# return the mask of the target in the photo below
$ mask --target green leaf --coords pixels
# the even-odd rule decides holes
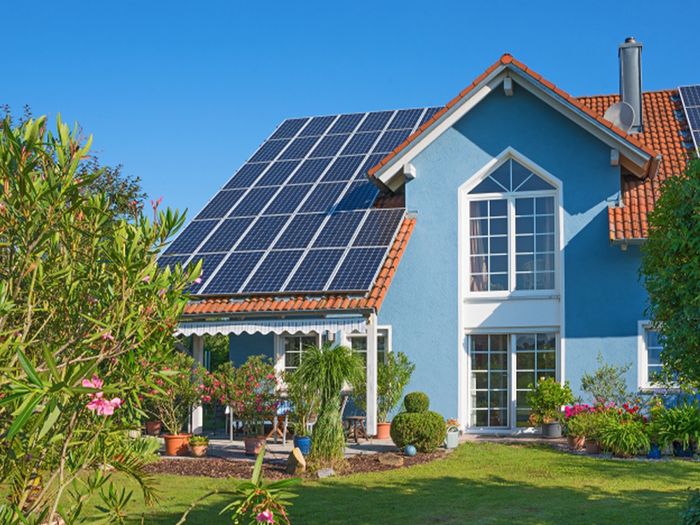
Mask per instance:
[[[33,366],[21,350],[17,350],[17,354],[20,364],[27,375],[28,379],[35,385],[39,387],[43,387],[44,386],[35,369]]]
[[[41,440],[46,434],[53,426],[61,413],[61,407],[55,406],[46,419],[40,431],[38,439]]]
[[[18,414],[9,429],[7,435],[7,439],[12,439],[25,425],[39,403],[43,397],[39,395],[28,396],[18,410]]]
[[[255,485],[259,484],[261,479],[262,469],[263,460],[265,451],[265,446],[263,445],[260,450],[258,454],[252,475],[251,480]]]

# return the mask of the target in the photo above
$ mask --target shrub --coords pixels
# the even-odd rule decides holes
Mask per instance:
[[[196,436],[192,436],[189,440],[189,444],[192,446],[199,446],[208,445],[209,441],[209,437],[198,435],[194,435]]]
[[[627,401],[631,396],[627,390],[627,384],[625,376],[631,367],[630,364],[618,366],[605,363],[602,354],[597,355],[598,369],[592,373],[584,373],[581,382],[581,387],[583,391],[591,395],[594,402],[599,404],[614,403],[621,405]]]
[[[411,392],[404,397],[404,407],[406,412],[415,413],[428,411],[429,407],[429,398],[426,393],[420,392]]]
[[[654,433],[658,436],[659,444],[666,446],[674,443],[678,443],[686,448],[697,444],[700,437],[700,413],[696,404],[685,404],[669,409],[658,409],[654,411],[653,418]]]
[[[602,446],[617,456],[624,457],[630,457],[639,454],[645,454],[649,451],[651,444],[647,426],[643,421],[639,420],[623,419],[612,416],[605,418],[603,424],[598,430],[598,438]]]
[[[441,446],[446,437],[446,429],[445,422],[442,416],[435,412],[426,410],[421,412],[403,412],[394,417],[390,430],[391,438],[400,449],[410,444],[415,446],[418,451],[423,452],[430,452]]]
[[[528,398],[531,408],[531,417],[534,423],[538,425],[555,422],[560,420],[562,415],[561,410],[561,406],[573,403],[574,399],[570,386],[567,381],[563,386],[554,378],[542,378],[536,385],[528,385],[531,390],[528,394]]]

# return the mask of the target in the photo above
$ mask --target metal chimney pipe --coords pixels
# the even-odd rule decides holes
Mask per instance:
[[[631,105],[634,110],[634,121],[629,133],[637,133],[643,131],[642,110],[642,91],[641,58],[642,44],[636,41],[634,37],[628,37],[623,44],[620,44],[618,53],[620,65],[620,92],[621,100]]]

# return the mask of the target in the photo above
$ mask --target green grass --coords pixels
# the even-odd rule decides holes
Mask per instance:
[[[562,453],[547,447],[515,446],[484,443],[461,445],[446,459],[410,468],[381,473],[365,474],[305,483],[297,489],[299,496],[290,512],[294,524],[482,524],[561,524],[676,523],[685,503],[687,487],[700,487],[700,464],[686,461],[649,462],[594,459]],[[170,476],[157,476],[162,495],[158,507],[145,510],[145,523],[174,523],[192,500],[211,489],[231,487],[236,481]],[[227,523],[229,519],[217,514],[225,501],[220,498],[211,498],[190,515],[189,524]],[[143,506],[137,499],[132,504],[132,510],[140,513]]]

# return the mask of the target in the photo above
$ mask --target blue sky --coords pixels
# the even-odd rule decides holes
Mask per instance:
[[[667,4],[652,1],[536,2],[398,2],[243,2],[231,0],[199,2],[15,2],[2,5],[4,47],[0,103],[9,103],[18,114],[25,103],[37,114],[62,114],[65,120],[78,122],[95,137],[94,147],[104,163],[123,164],[127,173],[141,177],[145,189],[153,198],[163,197],[166,205],[196,212],[285,117],[437,105],[449,100],[502,54],[507,51],[573,95],[612,93],[618,90],[617,45],[630,34],[644,43],[643,62],[644,89],[653,90],[700,82],[700,55],[693,40],[700,17],[700,3]]]

